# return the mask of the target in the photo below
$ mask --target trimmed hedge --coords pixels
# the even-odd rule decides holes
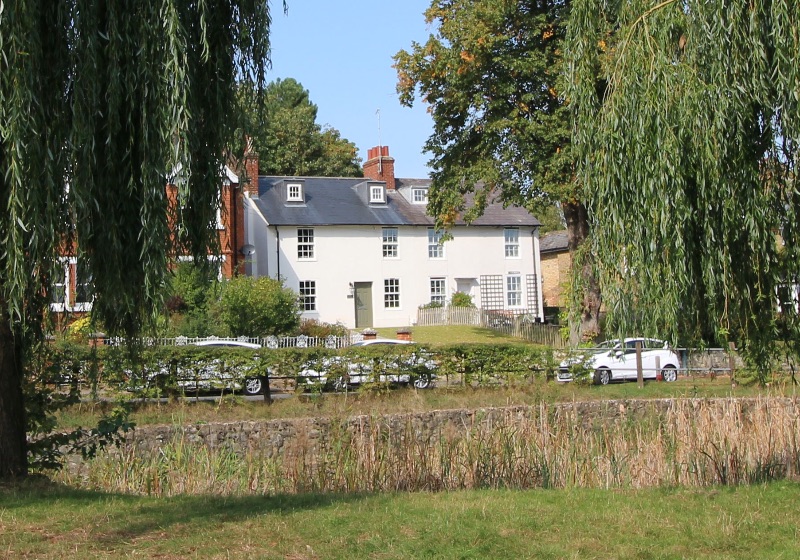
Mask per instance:
[[[239,389],[246,377],[268,377],[273,383],[282,380],[294,384],[303,369],[327,369],[330,377],[346,373],[348,364],[359,364],[372,372],[377,383],[379,375],[423,375],[432,361],[437,365],[433,372],[442,381],[473,386],[525,384],[537,377],[554,378],[558,364],[551,348],[521,344],[460,344],[432,349],[417,345],[351,347],[341,350],[322,348],[299,348],[261,349],[185,346],[159,346],[132,348],[109,346],[90,347],[85,345],[61,342],[45,347],[32,363],[34,378],[44,384],[76,385],[90,388],[96,394],[99,388],[130,391],[138,395],[169,394],[209,389]]]

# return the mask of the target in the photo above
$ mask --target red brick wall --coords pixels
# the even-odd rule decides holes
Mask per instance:
[[[394,158],[389,156],[389,146],[372,147],[368,151],[368,158],[363,167],[364,177],[374,180],[385,182],[387,190],[395,190],[395,183]]]
[[[244,176],[240,176],[240,183],[243,187],[245,191],[253,197],[258,197],[258,174],[259,158],[257,152],[250,150],[244,157],[245,166]]]
[[[243,259],[241,250],[244,243],[243,206],[241,201],[242,191],[236,183],[221,186],[220,198],[221,202],[221,220],[222,228],[218,230],[219,254],[225,258],[221,266],[223,277],[230,278],[236,272],[243,272]],[[167,184],[166,188],[169,211],[171,214],[177,206],[177,186]]]

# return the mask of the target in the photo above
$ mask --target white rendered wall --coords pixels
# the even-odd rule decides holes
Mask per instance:
[[[304,313],[303,317],[332,323],[339,322],[351,327],[355,327],[355,306],[350,285],[361,282],[372,282],[373,327],[397,327],[411,325],[415,319],[418,306],[430,302],[430,277],[446,278],[447,300],[457,291],[458,279],[473,279],[473,302],[481,306],[478,282],[481,275],[502,275],[505,287],[505,277],[512,272],[522,277],[522,308],[535,306],[542,313],[540,269],[538,258],[538,234],[532,227],[519,228],[519,258],[505,258],[504,227],[460,227],[453,230],[454,239],[444,243],[444,259],[428,259],[428,229],[424,227],[402,226],[398,228],[398,258],[382,258],[382,228],[378,226],[314,226],[314,260],[297,260],[297,226],[279,226],[281,260],[277,261],[276,227],[260,225],[259,220],[253,220],[253,236],[247,241],[256,247],[253,275],[283,276],[288,287],[298,291],[299,281],[316,281],[317,311]],[[384,279],[397,278],[400,282],[400,308],[384,308]],[[527,275],[536,275],[538,301],[529,303],[525,280]]]

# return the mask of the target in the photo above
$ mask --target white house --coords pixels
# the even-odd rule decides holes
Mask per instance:
[[[483,216],[468,225],[459,221],[451,231],[453,239],[443,242],[426,210],[429,179],[394,179],[394,162],[385,146],[371,149],[364,167],[365,178],[280,177],[260,176],[247,187],[243,200],[245,272],[249,275],[284,278],[288,286],[298,292],[304,309],[302,317],[331,323],[340,322],[351,328],[407,326],[414,323],[419,305],[449,301],[455,292],[469,293],[478,307],[528,314],[542,321],[543,309],[539,252],[538,221],[524,209],[491,202]]]

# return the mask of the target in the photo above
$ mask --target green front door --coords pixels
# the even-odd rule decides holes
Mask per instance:
[[[355,324],[356,328],[365,328],[373,326],[372,300],[372,282],[354,282],[355,298]]]

